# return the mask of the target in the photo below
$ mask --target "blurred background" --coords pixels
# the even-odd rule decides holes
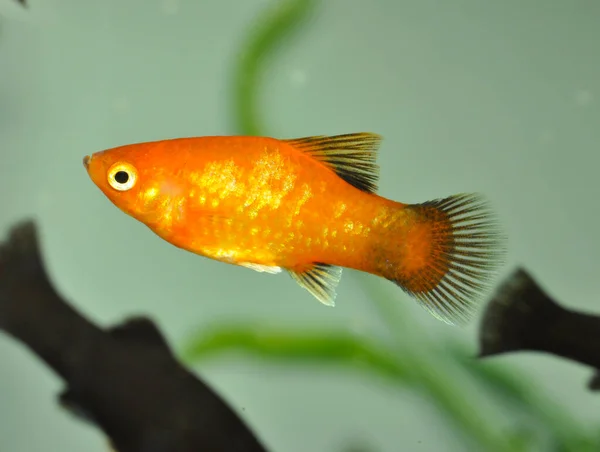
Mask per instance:
[[[46,262],[59,290],[85,314],[104,326],[140,312],[153,317],[188,364],[232,404],[272,451],[574,451],[599,449],[600,398],[584,388],[591,373],[587,368],[547,356],[523,353],[477,363],[477,319],[468,328],[450,327],[435,319],[390,282],[345,270],[334,310],[323,307],[285,275],[273,276],[201,258],[171,246],[113,206],[90,181],[82,166],[83,155],[122,144],[185,136],[258,133],[282,138],[367,131],[382,133],[380,195],[404,202],[419,202],[460,192],[482,192],[490,199],[509,236],[509,257],[500,277],[524,264],[550,294],[572,308],[600,312],[598,292],[600,115],[600,3],[587,0],[504,0],[500,2],[424,0],[141,0],[86,2],[71,0],[32,0],[26,9],[13,0],[0,0],[0,233],[27,216],[39,220]],[[73,451],[107,451],[106,441],[97,430],[74,420],[54,402],[62,384],[28,349],[0,334],[0,452]]]

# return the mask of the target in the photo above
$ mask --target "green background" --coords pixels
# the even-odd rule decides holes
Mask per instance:
[[[501,276],[524,264],[551,294],[573,308],[598,312],[600,117],[600,2],[585,0],[479,0],[329,0],[320,2],[259,0],[32,1],[26,11],[9,0],[0,0],[0,231],[3,235],[13,223],[31,215],[39,221],[46,260],[58,288],[85,314],[104,325],[141,312],[152,316],[199,374],[227,398],[274,452],[334,451],[356,442],[380,451],[585,450],[574,445],[593,434],[600,420],[600,398],[585,391],[589,369],[547,356],[523,353],[480,364],[468,360],[476,351],[477,321],[462,329],[441,324],[391,283],[345,270],[334,309],[325,308],[285,275],[272,276],[204,259],[171,246],[116,209],[89,180],[81,163],[83,155],[121,144],[183,136],[259,133],[282,137],[371,131],[382,134],[380,194],[401,202],[419,202],[460,192],[480,191],[489,197],[509,236],[509,258]],[[98,431],[74,420],[54,403],[62,382],[20,344],[0,334],[0,452],[73,451],[107,451],[105,441]],[[391,354],[377,358],[382,343]],[[488,376],[478,384],[470,373]],[[499,383],[513,378],[512,390]],[[280,46],[270,47],[284,33]]]

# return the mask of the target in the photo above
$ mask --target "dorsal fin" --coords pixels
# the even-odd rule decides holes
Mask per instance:
[[[382,139],[380,135],[365,132],[332,136],[315,136],[281,140],[308,154],[323,163],[332,170],[340,177],[355,187],[369,193],[374,193],[378,190],[379,167],[376,163],[377,152]]]
[[[114,338],[120,341],[132,344],[148,345],[155,347],[159,347],[169,352],[171,351],[167,341],[153,321],[146,317],[137,316],[132,317],[121,323],[107,328],[107,332]]]

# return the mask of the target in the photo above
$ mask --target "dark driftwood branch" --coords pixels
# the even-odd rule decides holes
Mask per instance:
[[[24,222],[13,229],[7,241],[0,245],[0,328],[27,346],[65,381],[67,389],[59,396],[63,406],[102,429],[118,452],[196,452],[200,451],[265,452],[264,448],[245,424],[227,404],[206,385],[178,362],[155,324],[150,319],[137,317],[109,329],[100,328],[82,316],[57,293],[44,270],[34,222]]]
[[[560,305],[549,296],[524,269],[518,269],[496,289],[495,294],[487,306],[480,327],[480,357],[488,357],[509,352],[532,351],[548,353],[590,366],[597,372],[587,386],[592,390],[600,389],[600,323],[600,316],[582,313],[567,309]]]

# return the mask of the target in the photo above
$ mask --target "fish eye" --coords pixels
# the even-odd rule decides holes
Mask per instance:
[[[116,190],[121,191],[126,191],[132,188],[135,184],[137,180],[137,170],[131,164],[124,162],[118,162],[111,166],[108,172],[108,181],[110,186]]]
[[[118,184],[123,184],[127,183],[129,178],[129,174],[125,171],[121,171],[123,170],[116,172],[114,178],[116,182],[120,183]]]

